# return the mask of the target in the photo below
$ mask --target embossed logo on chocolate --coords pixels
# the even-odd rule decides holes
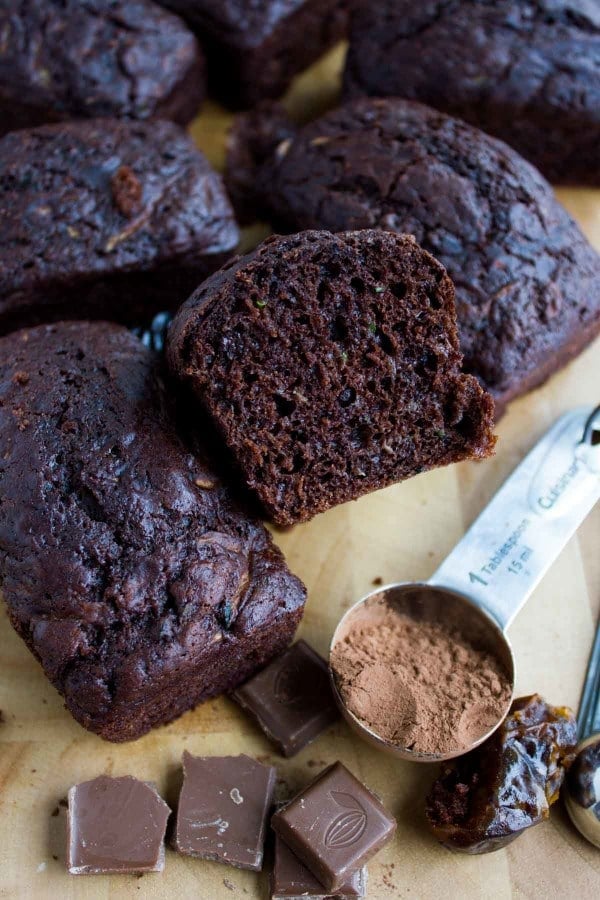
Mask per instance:
[[[325,848],[338,849],[349,847],[361,838],[366,828],[367,822],[367,815],[361,804],[351,795],[345,792],[330,791],[330,795],[335,803],[347,811],[340,813],[328,827],[323,841]]]
[[[274,697],[280,704],[293,708],[299,708],[310,702],[310,697],[316,695],[326,686],[326,676],[317,668],[304,669],[299,663],[291,662],[281,668],[275,677],[273,691]]]

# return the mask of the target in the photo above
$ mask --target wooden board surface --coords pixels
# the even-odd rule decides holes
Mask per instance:
[[[65,813],[59,802],[72,784],[104,772],[155,781],[172,807],[177,797],[182,750],[200,754],[248,753],[273,762],[291,783],[300,787],[329,762],[340,759],[379,794],[398,819],[397,839],[370,866],[369,898],[526,898],[600,897],[600,854],[577,835],[559,804],[548,822],[523,835],[506,850],[476,858],[452,854],[435,844],[424,823],[423,799],[435,772],[431,767],[397,761],[367,747],[341,723],[293,759],[285,762],[230,700],[220,697],[130,745],[111,745],[82,730],[63,709],[62,702],[11,628],[3,610],[0,616],[0,820],[0,896],[36,898],[194,898],[200,900],[267,897],[265,877],[215,864],[183,859],[168,851],[164,874],[141,877],[69,877],[64,869]],[[599,341],[543,388],[515,403],[499,426],[498,453],[493,460],[436,471],[333,510],[276,538],[293,569],[306,583],[310,596],[300,633],[325,655],[333,629],[343,611],[370,589],[375,577],[387,581],[427,579],[525,452],[562,412],[575,406],[600,402],[600,345]],[[600,505],[596,507],[509,630],[518,666],[517,693],[542,692],[551,703],[577,705],[600,603]],[[342,54],[339,49],[298,81],[288,100],[293,108],[324,106],[335,92]],[[600,250],[600,191],[561,190],[559,196]],[[210,105],[192,128],[199,142],[217,164],[221,161],[223,137],[229,116]]]

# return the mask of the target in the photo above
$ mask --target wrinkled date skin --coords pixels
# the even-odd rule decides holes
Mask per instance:
[[[538,694],[514,700],[504,724],[480,747],[444,766],[441,775],[434,783],[426,802],[426,816],[435,836],[449,849],[475,854],[495,851],[509,843],[525,830],[547,818],[550,806],[556,801],[566,772],[574,758],[577,739],[577,729],[575,717],[569,707],[551,707]]]

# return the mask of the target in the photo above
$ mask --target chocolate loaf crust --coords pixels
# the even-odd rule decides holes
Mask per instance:
[[[506,141],[540,169],[552,183],[600,185],[600,6],[596,0],[424,0],[381,0],[377,3],[358,3],[352,11],[351,38],[344,79],[345,98],[350,99],[359,95],[396,96],[417,100],[461,118]]]
[[[194,391],[235,459],[244,480],[274,522],[284,526],[309,519],[317,513],[430,468],[463,459],[485,457],[493,452],[493,402],[473,377],[461,373],[453,287],[442,266],[408,237],[375,230],[340,234],[312,231],[285,238],[273,236],[244,258],[236,259],[206,281],[176,314],[167,336],[167,354],[171,371]]]
[[[261,524],[240,510],[208,461],[190,453],[175,433],[157,357],[124,328],[106,323],[76,322],[42,326],[0,338],[0,443],[3,463],[0,475],[0,568],[10,620],[65,699],[66,706],[81,725],[111,741],[134,740],[156,725],[170,721],[205,698],[233,688],[290,642],[301,615],[306,594]]]
[[[0,5],[0,135],[14,130],[62,120],[107,116],[141,120],[149,118],[166,118],[185,124],[193,118],[203,101],[205,92],[204,58],[197,40],[181,20],[146,0],[15,0]]]
[[[553,195],[551,186],[512,149],[475,128],[411,101],[390,98],[355,101],[330,112],[286,139],[272,153],[265,131],[270,121],[276,136],[284,131],[278,116],[259,112],[257,133],[251,113],[241,118],[230,139],[228,182],[233,182],[238,197],[247,184],[254,208],[284,232],[321,227],[336,231],[374,227],[413,234],[419,243],[443,263],[455,285],[459,330],[465,370],[475,375],[495,397],[498,416],[510,400],[536,386],[581,351],[600,332],[600,257]]]
[[[247,0],[229,0],[225,3],[214,0],[158,0],[161,5],[178,13],[196,33],[207,55],[210,90],[234,109],[251,107],[264,99],[278,97],[285,91],[294,76],[312,63],[347,32],[348,0],[268,0],[258,3]]]
[[[239,233],[222,182],[192,141],[177,125],[163,121],[140,123],[101,119],[46,126],[12,133],[0,139],[0,207],[0,333],[34,323],[71,318],[106,318],[132,325],[144,325],[161,309],[177,307],[208,273],[219,267],[237,244]]]

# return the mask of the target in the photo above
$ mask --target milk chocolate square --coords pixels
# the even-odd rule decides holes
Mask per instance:
[[[323,771],[313,782],[272,817],[272,827],[288,846],[330,892],[338,890],[351,875],[359,869],[392,838],[396,827],[395,819],[387,813],[380,801],[338,761]]]
[[[257,722],[264,732],[276,745],[283,755],[289,757],[297,753],[337,719],[339,715],[330,684],[327,664],[307,643],[300,640],[243,685],[234,691],[232,696]]]
[[[95,779],[76,785],[68,791],[68,809],[67,864],[69,873],[76,875],[97,874],[139,873],[162,871],[164,867],[164,837],[170,810],[153,785],[129,776],[115,778],[101,776]]]
[[[338,900],[352,900],[366,897],[367,870],[365,866],[355,872],[332,894],[321,884],[286,845],[279,836],[275,835],[274,864],[271,879],[271,900]]]
[[[276,770],[243,755],[232,757],[196,757],[186,752],[183,757],[184,779],[179,801],[174,839],[175,849],[182,854],[222,862],[240,868],[259,871],[262,866],[267,817],[270,810],[276,778]]]

